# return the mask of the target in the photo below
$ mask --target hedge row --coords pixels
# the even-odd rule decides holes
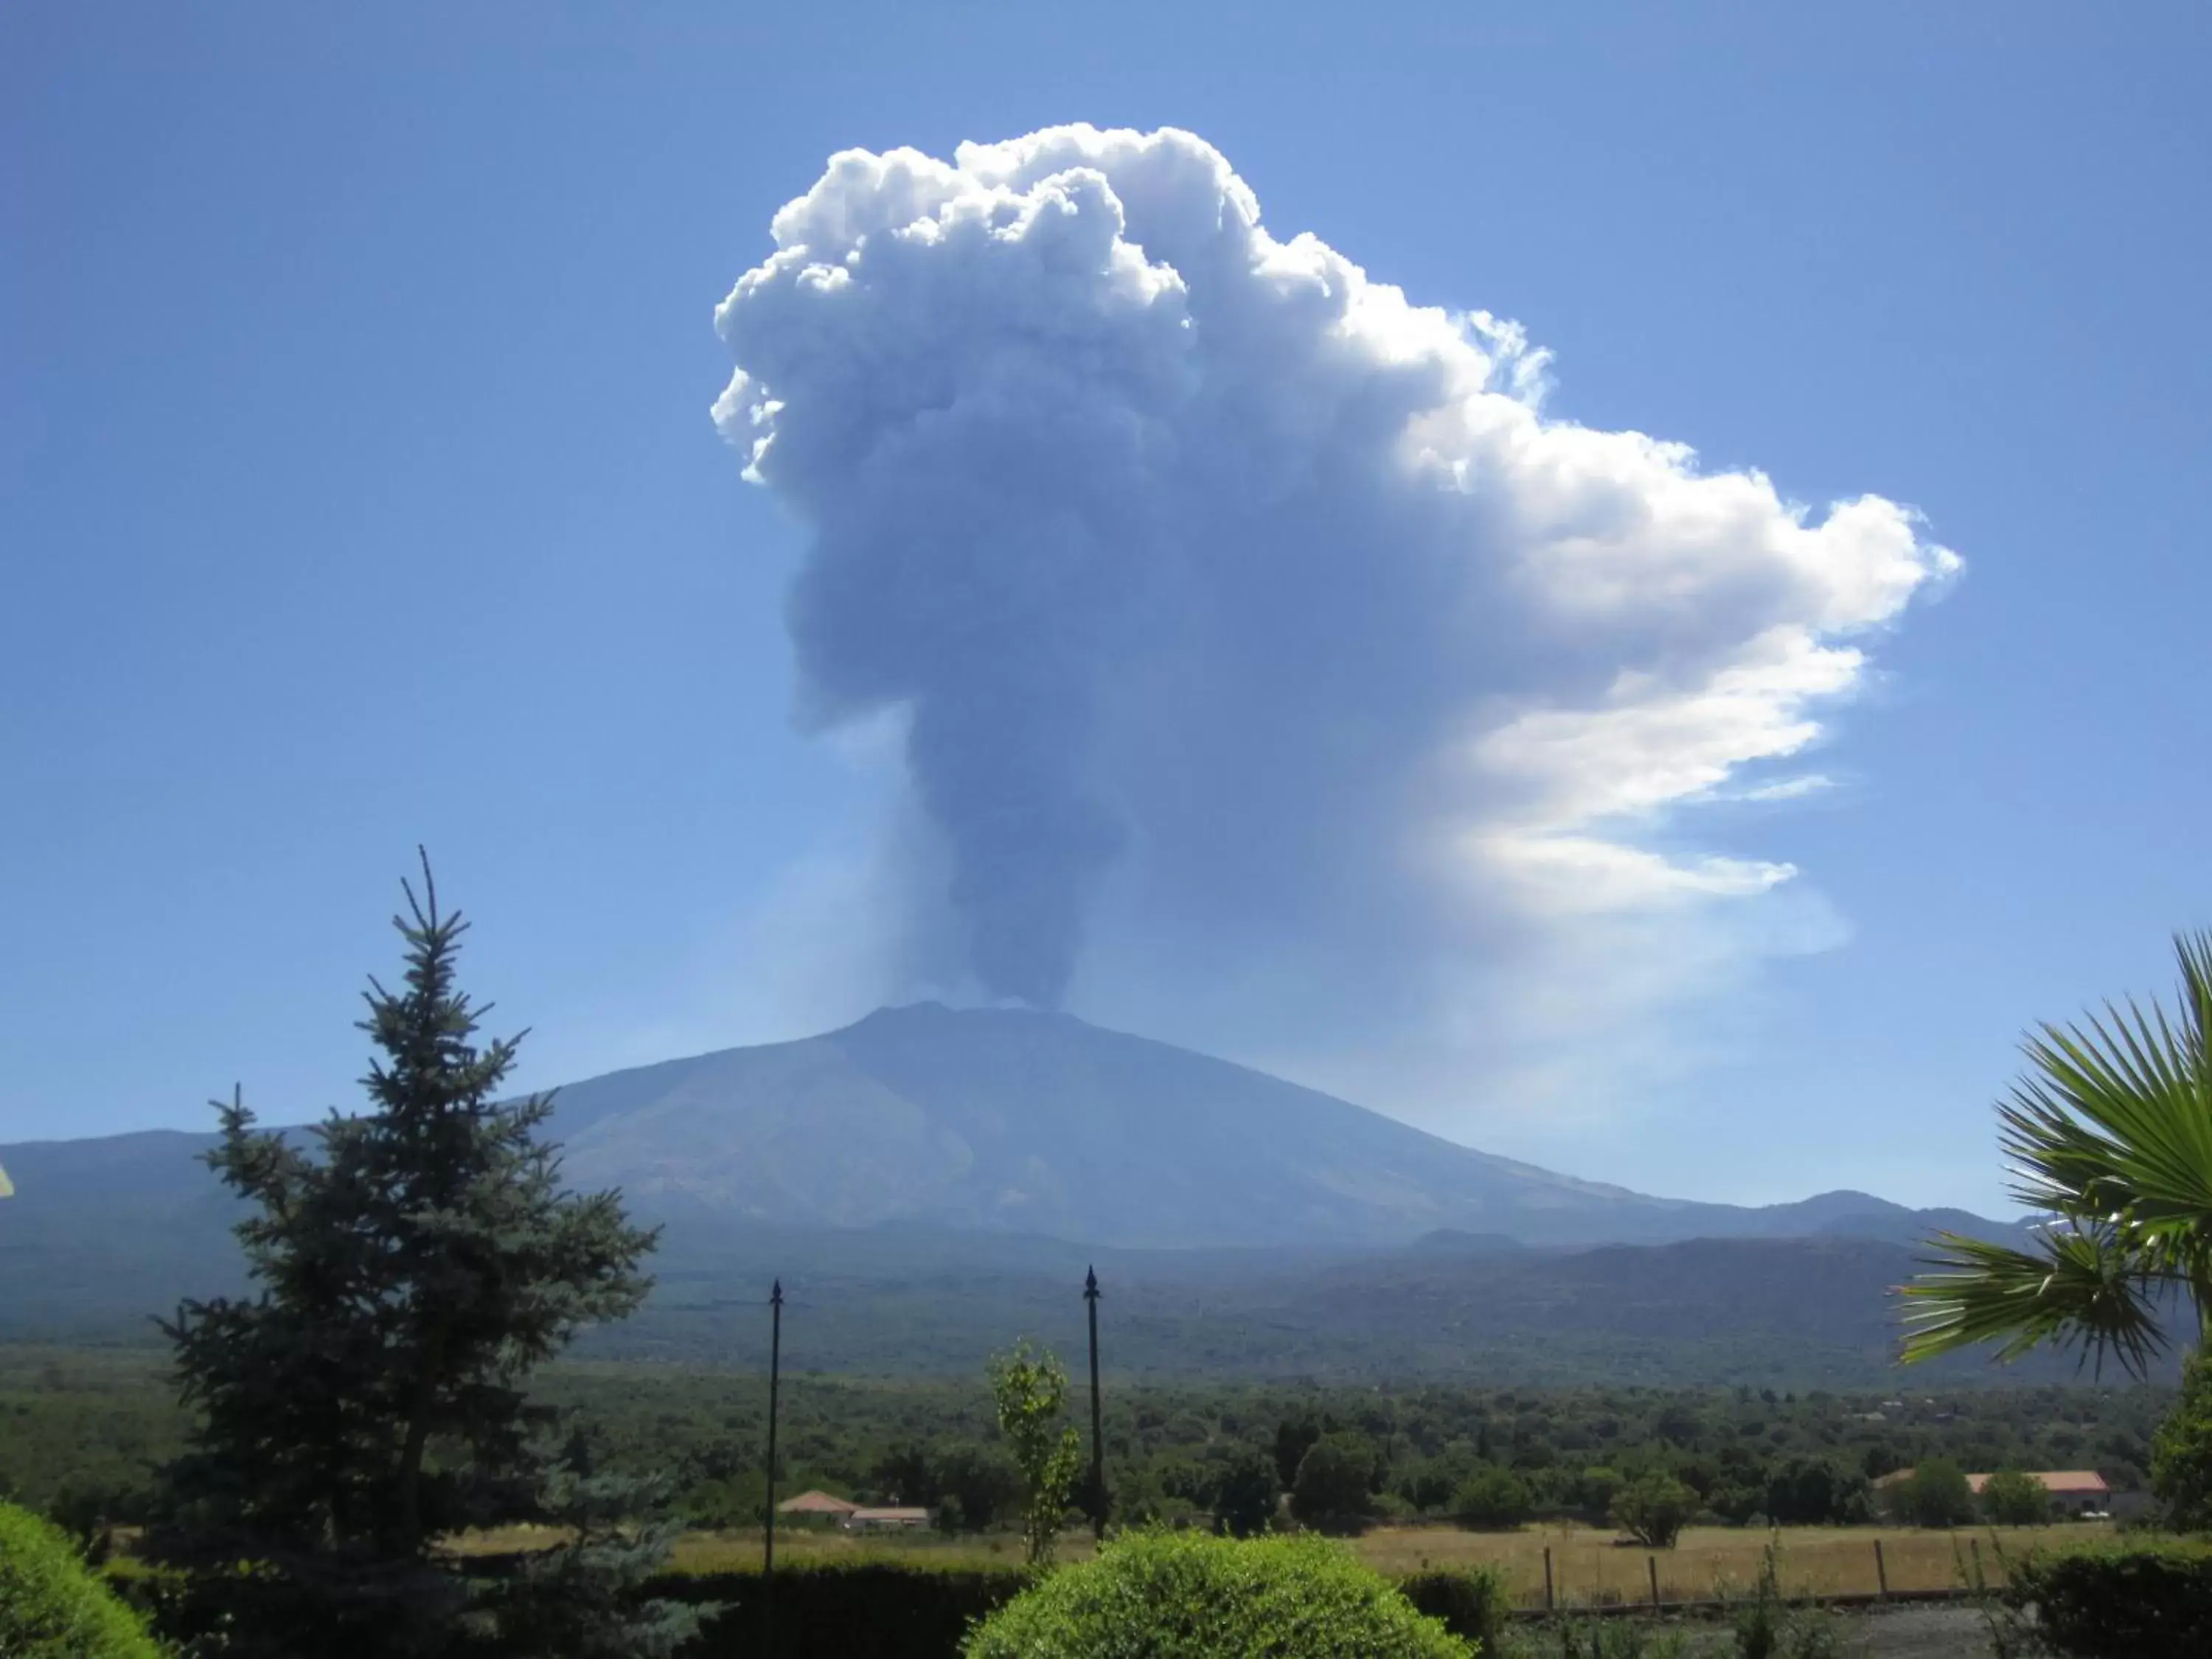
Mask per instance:
[[[652,1585],[651,1595],[718,1607],[683,1659],[732,1659],[738,1655],[787,1659],[951,1659],[971,1623],[1010,1600],[1030,1582],[1021,1568],[1006,1566],[914,1566],[886,1563],[803,1565],[777,1571],[771,1631],[763,1606],[761,1575],[754,1571],[668,1576]],[[1507,1601],[1497,1576],[1489,1572],[1427,1571],[1401,1581],[1400,1587],[1419,1612],[1440,1619],[1452,1633],[1490,1644],[1504,1619]]]
[[[2154,1544],[2121,1544],[2106,1548],[2051,1556],[2032,1554],[2012,1565],[2006,1599],[2019,1609],[2033,1608],[2038,1634],[2069,1659],[2201,1659],[2212,1653],[2212,1544],[2170,1541]]]
[[[757,1571],[668,1576],[649,1587],[655,1596],[720,1607],[683,1652],[684,1659],[722,1659],[723,1656],[784,1659],[945,1659],[956,1654],[969,1624],[1015,1596],[1029,1581],[1020,1568],[1002,1566],[920,1567],[883,1563],[781,1567],[776,1574],[772,1613],[763,1604],[762,1576]]]

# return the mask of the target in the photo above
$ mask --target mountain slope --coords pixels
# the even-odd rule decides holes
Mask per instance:
[[[849,1028],[804,1042],[736,1050],[596,1080],[563,1091],[556,1121],[575,1180],[620,1186],[646,1208],[670,1212],[703,1207],[753,1220],[860,1224],[903,1218],[1145,1246],[1400,1241],[1444,1226],[1546,1239],[1679,1233],[1696,1207],[1577,1181],[1457,1146],[1337,1099],[1237,1066],[1057,1015],[920,1006],[880,1012]]]
[[[1696,1237],[1850,1237],[1909,1246],[1940,1225],[2002,1232],[1959,1212],[1919,1212],[1851,1192],[1757,1210],[1669,1200],[1568,1177],[1458,1146],[1342,1101],[1234,1065],[1054,1014],[918,1006],[882,1011],[847,1029],[800,1042],[708,1054],[597,1078],[562,1090],[553,1125],[577,1188],[620,1187],[641,1215],[673,1223],[662,1269],[680,1272],[686,1253],[715,1257],[729,1239],[896,1224],[1152,1249],[1232,1247],[1342,1256],[1432,1238],[1428,1254],[1462,1256],[1507,1246],[1660,1243]],[[65,1334],[172,1308],[179,1297],[235,1289],[239,1259],[226,1231],[233,1207],[199,1159],[211,1137],[162,1132],[0,1148],[18,1194],[0,1203],[0,1329]],[[862,1253],[904,1248],[864,1231],[851,1241]]]

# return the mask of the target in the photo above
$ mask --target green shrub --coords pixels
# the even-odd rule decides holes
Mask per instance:
[[[2170,1524],[2182,1531],[2212,1531],[2212,1358],[2201,1352],[2191,1355],[2186,1363],[2179,1396],[2168,1419],[2155,1432],[2151,1465],[2152,1488],[2165,1503]]]
[[[2033,1608],[2039,1634],[2057,1652],[2078,1659],[2199,1659],[2212,1652],[2212,1546],[2169,1541],[2057,1555],[2032,1553],[2012,1566],[2005,1600],[2016,1608]]]
[[[1267,1530],[1274,1522],[1280,1496],[1274,1462],[1264,1449],[1249,1446],[1232,1455],[1212,1484],[1212,1510],[1219,1529],[1243,1538]]]
[[[653,1596],[714,1609],[698,1637],[678,1650],[684,1659],[951,1659],[973,1623],[1013,1598],[1032,1581],[1020,1567],[863,1562],[779,1568],[776,1575],[772,1638],[764,1629],[762,1576],[756,1571],[665,1576],[648,1586]]]
[[[1889,1490],[1888,1501],[1897,1519],[1924,1528],[1942,1528],[1972,1523],[1977,1516],[1974,1498],[1967,1477],[1951,1459],[1937,1458],[1927,1461]]]
[[[14,1505],[0,1504],[0,1654],[9,1659],[157,1659],[159,1650],[137,1618],[104,1586],[75,1552],[65,1534],[46,1522]]]
[[[1348,1431],[1325,1434],[1301,1458],[1289,1496],[1292,1513],[1303,1524],[1323,1529],[1354,1529],[1373,1513],[1372,1481],[1376,1462],[1373,1446],[1363,1437]]]
[[[1278,1659],[1468,1659],[1473,1649],[1436,1619],[1425,1617],[1389,1583],[1326,1540],[1305,1536],[1238,1541],[1194,1534],[1144,1532],[1115,1539],[1092,1562],[1062,1568],[981,1622],[965,1644],[966,1659],[1239,1659],[1262,1653]]]
[[[1612,1507],[1612,1521],[1643,1544],[1654,1548],[1673,1548],[1680,1531],[1698,1509],[1697,1495],[1690,1487],[1662,1471],[1653,1470],[1620,1491]]]
[[[1480,1468],[1458,1487],[1452,1498],[1453,1516],[1462,1524],[1475,1528],[1501,1528],[1518,1526],[1532,1514],[1533,1500],[1528,1483],[1511,1471],[1487,1464]]]
[[[2021,1526],[2044,1525],[2051,1521],[2051,1498],[2047,1488],[2036,1478],[2018,1470],[2001,1470],[1989,1476],[1978,1498],[1984,1516],[1994,1525]]]
[[[1476,1644],[1482,1653],[1495,1653],[1510,1603],[1501,1573],[1492,1567],[1455,1571],[1438,1570],[1419,1572],[1400,1580],[1398,1589],[1420,1613],[1440,1620],[1450,1633]]]

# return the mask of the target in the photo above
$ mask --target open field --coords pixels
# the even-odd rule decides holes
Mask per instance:
[[[1771,1532],[1721,1528],[1687,1528],[1674,1550],[1654,1552],[1620,1543],[1613,1531],[1577,1526],[1529,1528],[1510,1532],[1474,1532],[1444,1527],[1379,1528],[1352,1541],[1351,1547],[1370,1564],[1391,1575],[1486,1565],[1498,1566],[1522,1605],[1542,1605],[1547,1548],[1551,1552],[1555,1595],[1562,1606],[1647,1601],[1651,1561],[1656,1560],[1662,1601],[1680,1602],[1739,1596],[1754,1586],[1768,1543],[1776,1545],[1780,1588],[1792,1598],[1873,1595],[1880,1587],[1875,1551],[1879,1540],[1891,1592],[1957,1589],[1977,1557],[1989,1583],[2002,1581],[2005,1559],[2026,1552],[2081,1547],[2111,1536],[2109,1523],[2092,1522],[2023,1528],[1979,1528],[1946,1532],[1900,1528],[1791,1528]],[[837,1531],[779,1529],[778,1561],[793,1565],[825,1562],[889,1561],[919,1566],[1009,1565],[1020,1561],[1019,1541],[1011,1536],[943,1538],[933,1535],[855,1537]],[[700,1573],[752,1569],[760,1562],[761,1534],[756,1531],[687,1534],[676,1547],[674,1565],[681,1571]],[[1062,1541],[1061,1559],[1083,1560],[1091,1553],[1088,1534],[1070,1533]]]
[[[1614,1531],[1577,1526],[1530,1528],[1507,1533],[1472,1532],[1446,1528],[1378,1528],[1356,1541],[1361,1557],[1384,1571],[1401,1575],[1429,1567],[1498,1566],[1523,1604],[1540,1604],[1544,1595],[1545,1551],[1551,1551],[1555,1595],[1563,1605],[1645,1601],[1650,1595],[1650,1562],[1656,1560],[1662,1601],[1675,1601],[1735,1597],[1755,1585],[1768,1543],[1775,1544],[1779,1587],[1790,1598],[1872,1595],[1880,1589],[1875,1547],[1879,1540],[1891,1592],[1958,1588],[1977,1555],[1990,1583],[2002,1580],[2003,1559],[2029,1550],[2078,1547],[2110,1535],[2110,1523],[2081,1523],[2038,1528],[1961,1529],[1954,1533],[1904,1528],[1793,1528],[1768,1532],[1729,1528],[1689,1528],[1674,1549],[1655,1552],[1620,1543]]]

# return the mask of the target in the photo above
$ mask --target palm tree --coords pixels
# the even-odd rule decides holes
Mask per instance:
[[[2100,1367],[2108,1355],[2138,1376],[2170,1340],[2166,1323],[2185,1301],[2196,1316],[2195,1342],[2202,1347],[2212,1302],[2212,931],[2175,937],[2182,981],[2180,1006],[2172,1017],[2157,1001],[2113,1007],[2066,1029],[2045,1024],[2023,1045],[2031,1069],[1998,1109],[2014,1199],[2050,1218],[2027,1252],[1948,1233],[1936,1236],[1929,1272],[1906,1288],[1907,1364],[1983,1341],[2001,1341],[1998,1358],[2010,1360],[2044,1343],[2079,1347]]]

